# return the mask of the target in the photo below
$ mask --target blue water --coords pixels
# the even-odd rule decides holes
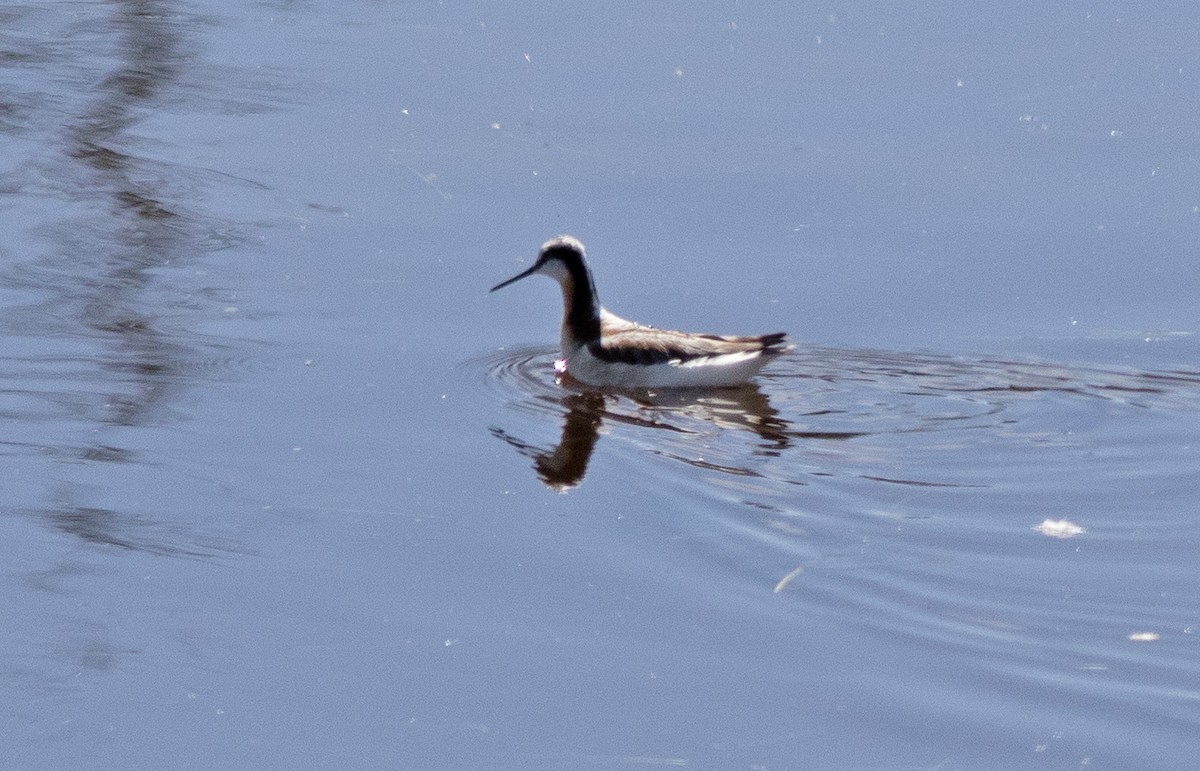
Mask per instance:
[[[0,11],[0,435],[4,624],[0,755],[6,767],[805,768],[1190,767],[1200,746],[1197,466],[1200,408],[1197,156],[1200,48],[1193,9],[865,4],[850,8],[677,5],[121,2],[20,4]],[[585,240],[603,301],[617,313],[654,325],[733,334],[788,330],[799,345],[746,388],[706,393],[597,393],[554,382],[558,289],[538,278],[491,296],[485,290],[528,264],[540,242],[563,231]]]

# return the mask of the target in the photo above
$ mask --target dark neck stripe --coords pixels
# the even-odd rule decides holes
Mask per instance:
[[[581,256],[573,251],[568,253],[563,261],[572,279],[572,287],[568,311],[564,322],[576,339],[583,341],[599,340],[601,332],[600,323],[600,305],[590,273]]]

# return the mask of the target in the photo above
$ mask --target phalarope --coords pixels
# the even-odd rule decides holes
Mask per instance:
[[[620,318],[600,305],[581,241],[565,234],[543,243],[533,267],[491,288],[493,292],[531,275],[542,273],[558,281],[563,292],[564,310],[561,331],[562,362],[555,368],[588,385],[640,388],[677,387],[720,387],[740,385],[755,374],[772,358],[793,349],[783,332],[757,336],[728,336],[688,333],[658,329]]]

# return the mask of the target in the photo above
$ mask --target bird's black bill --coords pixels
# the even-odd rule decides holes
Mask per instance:
[[[490,289],[489,292],[494,292],[534,273],[540,265],[536,264],[531,268],[513,277],[498,284]]]

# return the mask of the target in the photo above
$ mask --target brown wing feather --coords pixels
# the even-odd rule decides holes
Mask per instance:
[[[684,361],[735,353],[748,353],[762,351],[770,354],[781,353],[786,349],[779,347],[786,343],[786,333],[774,333],[758,336],[726,336],[707,334],[693,334],[647,327],[609,315],[603,324],[601,341],[590,346],[591,352],[599,358],[633,364],[654,364],[675,360]]]

